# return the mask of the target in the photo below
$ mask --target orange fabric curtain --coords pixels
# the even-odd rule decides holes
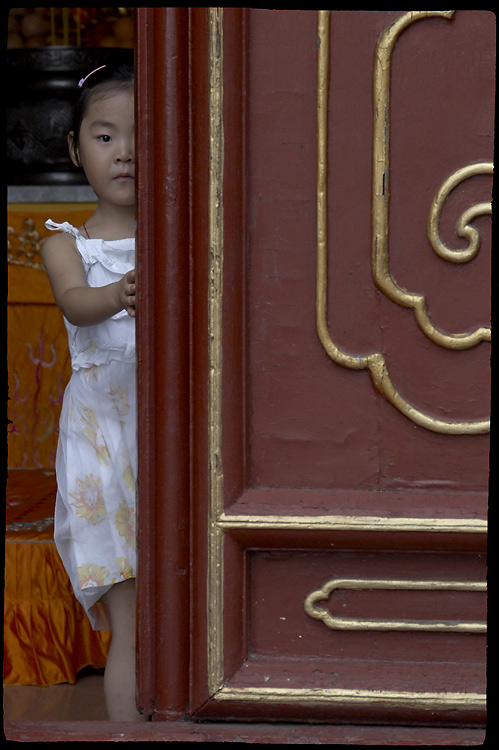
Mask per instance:
[[[78,672],[86,666],[105,667],[111,634],[104,631],[93,631],[85,613],[75,598],[69,580],[58,555],[53,539],[53,520],[55,493],[55,473],[41,470],[9,470],[6,519],[4,619],[4,665],[3,680],[5,685],[49,685],[63,682],[74,683]]]

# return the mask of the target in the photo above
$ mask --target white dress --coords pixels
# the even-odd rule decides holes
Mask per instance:
[[[113,584],[134,577],[136,573],[136,515],[135,494],[137,469],[135,322],[124,309],[98,326],[76,327],[65,319],[72,366],[72,375],[65,392],[61,414],[56,466],[58,488],[55,511],[54,536],[58,551],[71,581],[75,595],[86,611],[94,629],[110,629],[100,599]],[[75,238],[90,286],[97,287],[116,281],[135,266],[135,238],[112,241],[85,238],[70,223],[57,224],[49,220],[46,228],[71,233]]]

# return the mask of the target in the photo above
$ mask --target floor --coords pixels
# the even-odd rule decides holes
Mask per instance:
[[[89,670],[81,673],[74,685],[63,684],[46,687],[18,686],[4,686],[4,721],[22,721],[31,720],[35,721],[94,720],[107,720],[104,702],[103,679],[102,671],[94,670]]]

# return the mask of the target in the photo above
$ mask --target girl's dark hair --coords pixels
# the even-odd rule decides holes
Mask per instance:
[[[78,158],[80,128],[87,111],[89,103],[95,95],[106,95],[115,93],[126,90],[134,85],[134,69],[132,64],[124,64],[117,67],[105,66],[95,71],[88,75],[78,92],[77,98],[73,106],[73,112],[70,130],[73,132],[73,151]]]

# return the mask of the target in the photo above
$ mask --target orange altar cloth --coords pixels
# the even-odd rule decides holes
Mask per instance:
[[[73,684],[79,671],[89,665],[100,669],[105,665],[110,642],[111,634],[103,631],[93,631],[84,610],[75,598],[67,575],[59,558],[53,538],[53,521],[56,487],[54,471],[43,469],[9,469],[6,509],[4,626],[4,656],[3,679],[4,685],[34,685],[43,686],[65,682]]]

